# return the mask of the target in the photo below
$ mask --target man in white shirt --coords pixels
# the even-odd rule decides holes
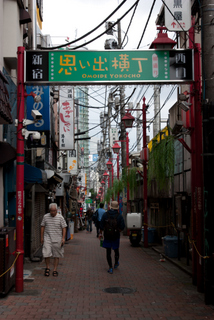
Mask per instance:
[[[57,269],[59,262],[59,258],[64,256],[64,250],[63,246],[65,242],[66,230],[67,225],[62,215],[57,212],[57,204],[52,202],[49,206],[50,213],[45,214],[42,221],[41,226],[41,244],[43,245],[42,252],[45,259],[46,267],[44,276],[50,276],[50,257],[54,257],[54,263],[53,276],[57,277],[58,275]]]

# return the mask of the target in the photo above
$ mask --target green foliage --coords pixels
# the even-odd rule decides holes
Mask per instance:
[[[151,152],[150,153],[148,164],[148,184],[151,185],[151,181],[155,179],[159,190],[166,190],[169,186],[169,184],[172,180],[174,173],[174,138],[171,136],[166,136],[164,139],[159,142],[156,142],[156,143],[153,147]]]
[[[89,192],[91,192],[91,199],[94,201],[96,199],[97,193],[93,190],[95,189],[89,189]]]
[[[134,195],[134,191],[137,185],[136,173],[137,169],[136,167],[132,167],[134,168],[130,168],[128,171],[127,180],[129,185],[130,195],[132,196]]]
[[[113,187],[108,189],[105,195],[105,200],[106,202],[110,202],[111,198],[116,198],[118,193],[122,192],[125,186],[126,188],[129,183],[129,188],[131,196],[132,195],[134,194],[134,190],[137,184],[136,175],[136,168],[131,168],[127,170],[127,167],[123,172],[122,176],[120,180],[116,179],[115,179],[113,183]]]
[[[113,196],[113,189],[112,188],[108,188],[106,194],[105,193],[104,203],[106,201],[108,204]]]

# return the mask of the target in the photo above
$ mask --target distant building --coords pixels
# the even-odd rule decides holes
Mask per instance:
[[[89,103],[88,88],[86,87],[75,87],[74,95],[76,103],[76,115],[77,113],[76,122],[76,132],[86,132],[85,134],[78,136],[79,139],[83,138],[88,138],[89,136],[88,130],[89,128],[89,111],[88,107]],[[86,186],[87,186],[89,192],[89,182],[90,178],[89,173],[89,140],[80,140],[78,141],[79,147],[79,152],[78,156],[80,160],[79,163],[80,168],[82,172],[81,171],[81,176],[86,178],[82,182]]]

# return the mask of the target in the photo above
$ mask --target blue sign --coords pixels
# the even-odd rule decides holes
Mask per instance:
[[[32,120],[34,119],[31,115],[31,111],[34,110],[38,110],[42,115],[42,119],[35,123],[27,126],[27,129],[33,131],[46,131],[50,130],[50,91],[49,86],[27,86],[26,89],[27,94],[29,94],[32,92],[41,97],[41,101],[37,103],[38,102],[34,102],[34,100],[32,96],[28,96],[27,99],[27,119]]]
[[[93,154],[93,162],[96,162],[98,159],[98,154]]]

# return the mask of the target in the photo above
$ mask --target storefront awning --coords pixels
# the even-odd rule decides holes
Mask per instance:
[[[40,169],[25,163],[24,166],[24,179],[25,183],[29,183],[32,184],[37,183],[41,184],[43,183],[47,183],[47,175],[44,171]]]
[[[9,143],[0,141],[0,165],[4,165],[7,162],[11,160],[15,160],[16,158],[16,149],[12,147]]]
[[[62,182],[63,181],[63,177],[59,175],[54,171],[52,170],[46,169],[45,171],[47,175],[48,183],[52,183],[57,184]]]

